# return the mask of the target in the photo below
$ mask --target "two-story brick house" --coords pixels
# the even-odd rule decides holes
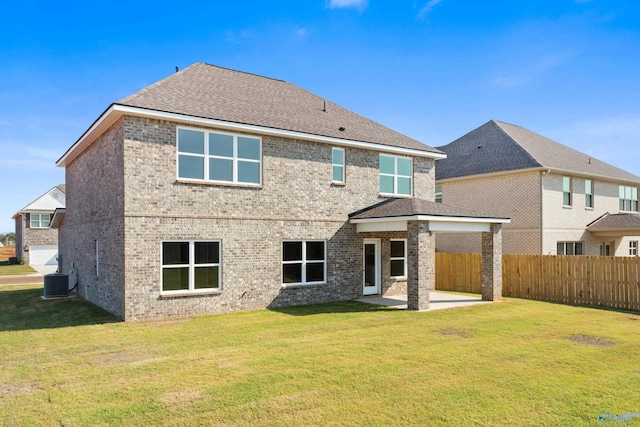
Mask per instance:
[[[518,126],[496,121],[490,121],[440,149],[447,154],[447,159],[437,161],[436,183],[438,200],[448,204],[462,206],[509,217],[512,221],[503,228],[504,253],[637,256],[640,237],[640,216],[638,212],[638,195],[639,177]],[[480,250],[480,241],[474,236],[443,235],[437,237],[437,250],[445,252],[476,252]]]
[[[501,226],[507,219],[434,203],[434,162],[445,155],[440,151],[387,128],[287,82],[198,63],[111,105],[57,162],[66,169],[67,206],[55,220],[60,224],[61,270],[69,273],[81,296],[126,320],[231,312],[241,310],[353,299],[368,294],[407,293],[409,308],[425,309],[434,283],[434,232],[453,228],[481,234],[485,241],[486,299],[500,298],[500,271]]]
[[[16,243],[16,257],[23,260],[28,265],[56,265],[58,253],[58,231],[51,228],[51,220],[55,210],[65,206],[65,185],[59,185],[52,188],[32,202],[14,214]]]

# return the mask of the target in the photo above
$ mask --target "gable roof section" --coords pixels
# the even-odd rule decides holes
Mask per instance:
[[[174,119],[197,118],[214,125],[234,124],[238,130],[247,125],[247,130],[266,131],[285,136],[321,140],[325,138],[332,142],[344,142],[347,146],[349,141],[371,144],[381,149],[391,147],[434,158],[443,158],[444,154],[438,150],[388,128],[294,85],[283,81],[202,63],[196,63],[113,104],[57,163],[62,167],[72,158],[75,150],[82,149],[92,142],[82,141],[87,138],[94,139],[98,136],[88,134],[110,115],[115,113]]]
[[[23,213],[30,212],[53,212],[56,208],[65,208],[65,200],[64,185],[62,184],[52,188],[32,202],[13,215],[14,219]]]
[[[460,177],[538,168],[555,170],[555,171],[603,178],[611,180],[640,183],[639,177],[519,126],[492,120],[447,145],[438,148],[447,154],[447,158],[438,162],[436,169],[436,179],[441,180]]]
[[[587,226],[587,230],[594,232],[602,231],[625,230],[640,230],[640,214],[627,213],[611,214],[607,213],[596,220]]]

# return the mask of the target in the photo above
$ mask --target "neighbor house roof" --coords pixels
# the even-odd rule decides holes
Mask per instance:
[[[228,127],[248,131],[264,132],[297,138],[347,144],[351,142],[363,143],[370,148],[409,150],[413,154],[436,158],[444,158],[442,152],[366,118],[288,82],[202,63],[196,63],[113,104],[57,163],[62,166],[106,129],[105,122],[108,126],[124,114],[170,119],[197,124]]]
[[[438,162],[436,168],[436,179],[441,180],[460,177],[538,168],[627,182],[640,183],[640,177],[632,174],[519,126],[492,120],[447,145],[438,148],[447,154],[447,158]]]
[[[509,222],[507,217],[496,217],[474,210],[452,206],[422,199],[414,198],[391,198],[353,213],[349,215],[350,220],[358,220],[388,218],[414,218],[425,217],[434,219],[440,218],[490,219],[499,222]]]
[[[20,215],[27,212],[53,212],[57,208],[65,208],[65,188],[64,184],[61,184],[52,188],[16,213],[12,217],[14,219]]]
[[[627,213],[611,214],[607,213],[587,226],[587,230],[594,232],[626,230],[640,230],[640,214]]]

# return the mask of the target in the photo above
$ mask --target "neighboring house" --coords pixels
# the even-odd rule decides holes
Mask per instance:
[[[438,161],[436,173],[437,199],[451,205],[461,206],[510,217],[512,222],[505,226],[503,232],[504,253],[637,256],[640,237],[640,217],[638,213],[638,197],[639,177],[518,126],[496,121],[490,121],[449,144],[438,148],[447,154],[447,159]],[[445,252],[477,252],[481,246],[475,236],[438,235],[437,250]]]
[[[380,125],[287,82],[198,63],[111,105],[56,163],[66,168],[67,206],[55,214],[60,228],[61,256],[60,270],[70,273],[71,286],[77,281],[79,295],[124,319],[133,320],[230,312],[241,310],[347,300],[371,294],[407,293],[409,309],[425,309],[429,303],[429,290],[435,286],[434,231],[460,229],[481,233],[485,241],[486,263],[485,299],[500,298],[500,226],[509,219],[488,217],[481,213],[438,205],[434,202],[435,160],[445,156],[442,152]]]
[[[58,231],[51,228],[51,219],[54,212],[57,208],[65,208],[65,185],[59,185],[51,189],[12,216],[15,221],[15,234],[16,256],[20,260],[23,256],[26,264],[33,265],[56,265],[58,253]]]

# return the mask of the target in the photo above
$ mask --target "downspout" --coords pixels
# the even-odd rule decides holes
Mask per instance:
[[[543,170],[540,174],[540,221],[540,254],[544,256],[544,201],[543,197],[544,193],[544,189],[543,185],[544,177],[551,171],[547,170]]]

